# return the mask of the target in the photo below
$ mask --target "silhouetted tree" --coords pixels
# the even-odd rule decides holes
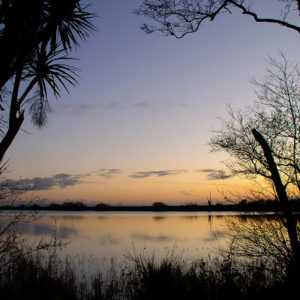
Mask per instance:
[[[16,0],[1,0],[0,6],[0,89],[4,86],[6,82],[16,74],[35,54],[37,47],[42,44],[50,44],[52,49],[56,48],[59,42],[65,51],[69,50],[74,46],[79,45],[79,41],[85,38],[94,27],[89,20],[95,16],[86,10],[87,7],[80,4],[80,0],[28,0],[24,1]]]
[[[110,205],[106,203],[101,202],[99,203],[96,205],[95,204],[95,208],[100,209],[104,209],[110,207]]]
[[[167,207],[167,204],[166,204],[162,202],[155,202],[151,205],[154,207]]]
[[[166,35],[170,35],[180,39],[187,34],[197,32],[203,22],[208,21],[214,21],[217,16],[223,13],[232,14],[233,10],[237,9],[243,14],[252,18],[255,22],[276,24],[300,33],[300,28],[293,18],[296,11],[296,20],[300,16],[300,0],[288,0],[284,1],[280,0],[270,2],[272,10],[274,5],[278,6],[280,13],[280,17],[264,17],[262,12],[256,10],[255,4],[259,5],[261,1],[239,0],[144,0],[142,5],[134,12],[138,15],[146,16],[154,21],[156,25],[143,24],[141,28],[147,33],[160,32]]]
[[[70,202],[63,202],[63,203],[60,207],[63,209],[79,210],[83,209],[87,207],[87,205],[82,202],[78,201],[76,202],[72,202],[72,201]]]
[[[253,216],[249,217],[241,216],[232,216],[226,220],[228,241],[229,245],[229,254],[239,257],[258,260],[262,260],[266,263],[274,264],[286,271],[293,260],[293,252],[290,245],[287,229],[281,218],[277,216]]]
[[[73,46],[78,45],[80,40],[85,38],[94,27],[89,20],[94,16],[86,11],[86,7],[82,7],[79,0],[67,0],[63,1],[55,0],[30,0],[26,1],[12,0],[2,0],[0,6],[0,89],[2,89],[0,102],[4,101],[9,97],[8,103],[9,109],[8,121],[4,120],[7,125],[7,129],[1,129],[4,136],[0,144],[0,162],[20,129],[24,119],[25,110],[29,109],[34,124],[39,127],[44,126],[50,107],[48,101],[48,90],[52,91],[55,97],[60,97],[61,87],[68,91],[67,84],[76,85],[76,68],[67,64],[66,61],[70,60],[69,53]],[[4,85],[12,78],[12,90],[7,92]],[[0,110],[4,111],[4,105],[1,105]],[[2,125],[4,124],[2,116]]]
[[[62,61],[71,58],[63,53],[64,51],[57,44],[57,48],[46,47],[40,46],[36,49],[35,54],[22,69],[17,72],[14,78],[13,90],[10,94],[9,113],[9,117],[6,131],[2,129],[4,131],[4,135],[0,143],[0,161],[2,160],[5,153],[11,144],[21,127],[24,120],[25,109],[29,109],[33,124],[41,128],[47,122],[47,114],[50,110],[50,106],[48,100],[48,91],[49,87],[57,98],[60,94],[60,85],[68,91],[66,83],[70,83],[72,85],[76,85],[76,68],[63,63]]]
[[[234,174],[241,173],[253,177],[260,176],[270,182],[274,188],[274,192],[280,203],[289,237],[291,248],[293,252],[296,265],[300,266],[300,247],[297,229],[297,222],[290,208],[288,196],[289,192],[299,195],[300,187],[300,154],[299,150],[300,142],[300,76],[300,66],[295,63],[289,63],[286,58],[282,55],[280,60],[269,59],[270,66],[262,84],[252,79],[252,83],[256,86],[257,101],[254,106],[242,111],[229,108],[229,120],[223,120],[223,126],[210,141],[210,145],[213,151],[225,151],[234,159],[227,164]]]

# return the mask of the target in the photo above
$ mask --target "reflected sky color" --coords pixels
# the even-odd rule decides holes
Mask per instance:
[[[215,215],[209,216],[202,213],[75,213],[59,213],[55,214],[47,213],[34,222],[29,223],[22,225],[21,229],[32,240],[36,240],[50,238],[56,234],[57,238],[70,243],[67,247],[63,249],[61,255],[68,255],[75,256],[79,254],[87,257],[91,256],[100,258],[105,257],[107,258],[114,257],[119,260],[124,259],[124,256],[135,251],[139,254],[146,253],[150,255],[155,252],[158,256],[163,256],[175,250],[177,254],[183,254],[190,258],[213,253],[218,246],[222,245],[223,238],[225,215]]]
[[[105,202],[111,204],[151,204],[156,201],[162,201],[172,205],[188,202],[206,203],[211,192],[214,200],[222,200],[232,192],[245,193],[248,187],[246,181],[239,178],[219,179],[217,170],[223,167],[220,162],[228,158],[223,155],[210,153],[207,144],[214,128],[218,128],[220,124],[216,117],[224,117],[225,106],[229,103],[243,107],[250,104],[255,97],[251,86],[247,81],[250,75],[255,75],[259,80],[264,74],[266,66],[265,59],[267,55],[276,56],[279,50],[284,51],[290,60],[299,60],[300,39],[297,33],[275,25],[258,24],[234,10],[232,15],[224,14],[204,25],[200,32],[179,40],[157,34],[147,35],[138,28],[146,20],[131,13],[142,1],[134,0],[93,0],[90,9],[98,14],[95,24],[99,29],[72,54],[80,59],[75,65],[81,69],[78,87],[70,90],[71,94],[63,94],[60,100],[51,99],[52,107],[48,125],[43,129],[39,130],[31,126],[28,116],[23,128],[27,132],[20,132],[6,156],[9,161],[9,173],[5,176],[12,181],[31,186],[28,198],[37,197],[51,201],[71,201]],[[264,0],[261,5],[267,13],[273,6],[273,0]],[[154,240],[160,237],[153,235]]]

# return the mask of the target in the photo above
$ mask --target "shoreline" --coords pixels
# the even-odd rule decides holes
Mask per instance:
[[[43,206],[36,204],[31,205],[5,206],[0,207],[0,211],[16,210],[31,211],[58,211],[65,212],[63,211],[96,212],[204,212],[208,213],[213,212],[280,212],[280,208],[278,203],[273,201],[268,201],[263,203],[252,202],[240,204],[228,204],[204,205],[171,205],[155,206],[151,205],[139,206],[112,206],[106,205],[86,206],[88,205],[81,206],[71,205],[55,204],[51,204],[47,206]],[[299,201],[291,201],[291,207],[294,212],[300,212],[300,205]]]

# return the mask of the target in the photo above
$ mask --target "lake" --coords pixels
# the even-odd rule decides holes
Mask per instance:
[[[203,212],[85,212],[42,212],[37,220],[22,225],[22,230],[30,240],[46,239],[56,237],[64,242],[69,242],[62,250],[59,255],[73,257],[78,255],[88,257],[92,256],[98,258],[114,258],[120,262],[130,253],[150,255],[154,253],[158,257],[163,257],[173,252],[187,258],[211,255],[224,243],[225,220],[234,213],[214,213],[210,214]]]

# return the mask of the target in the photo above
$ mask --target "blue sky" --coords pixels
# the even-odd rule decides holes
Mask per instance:
[[[81,59],[73,63],[81,69],[78,87],[70,89],[70,95],[63,93],[60,99],[51,99],[52,109],[47,126],[42,129],[34,128],[27,117],[23,129],[31,133],[20,132],[6,156],[9,161],[9,173],[5,176],[11,180],[21,180],[31,182],[36,178],[49,182],[48,188],[35,189],[34,195],[51,201],[82,200],[98,202],[137,204],[163,201],[168,203],[205,202],[211,191],[215,197],[223,198],[224,194],[234,190],[242,191],[246,184],[243,180],[232,178],[225,180],[219,180],[216,171],[222,167],[220,162],[226,158],[223,154],[211,154],[207,144],[212,134],[212,128],[218,128],[218,117],[224,117],[226,104],[243,107],[252,103],[255,98],[252,87],[248,81],[250,74],[262,79],[265,71],[267,55],[275,56],[282,50],[290,60],[299,60],[300,37],[297,33],[276,25],[254,23],[251,19],[235,11],[230,15],[223,14],[213,22],[205,23],[198,32],[179,40],[156,33],[147,35],[138,27],[147,20],[132,13],[142,1],[132,0],[93,0],[89,9],[98,15],[95,24],[98,29],[74,51],[73,56]],[[262,9],[266,14],[274,1],[264,0]],[[69,184],[57,180],[69,179]]]

